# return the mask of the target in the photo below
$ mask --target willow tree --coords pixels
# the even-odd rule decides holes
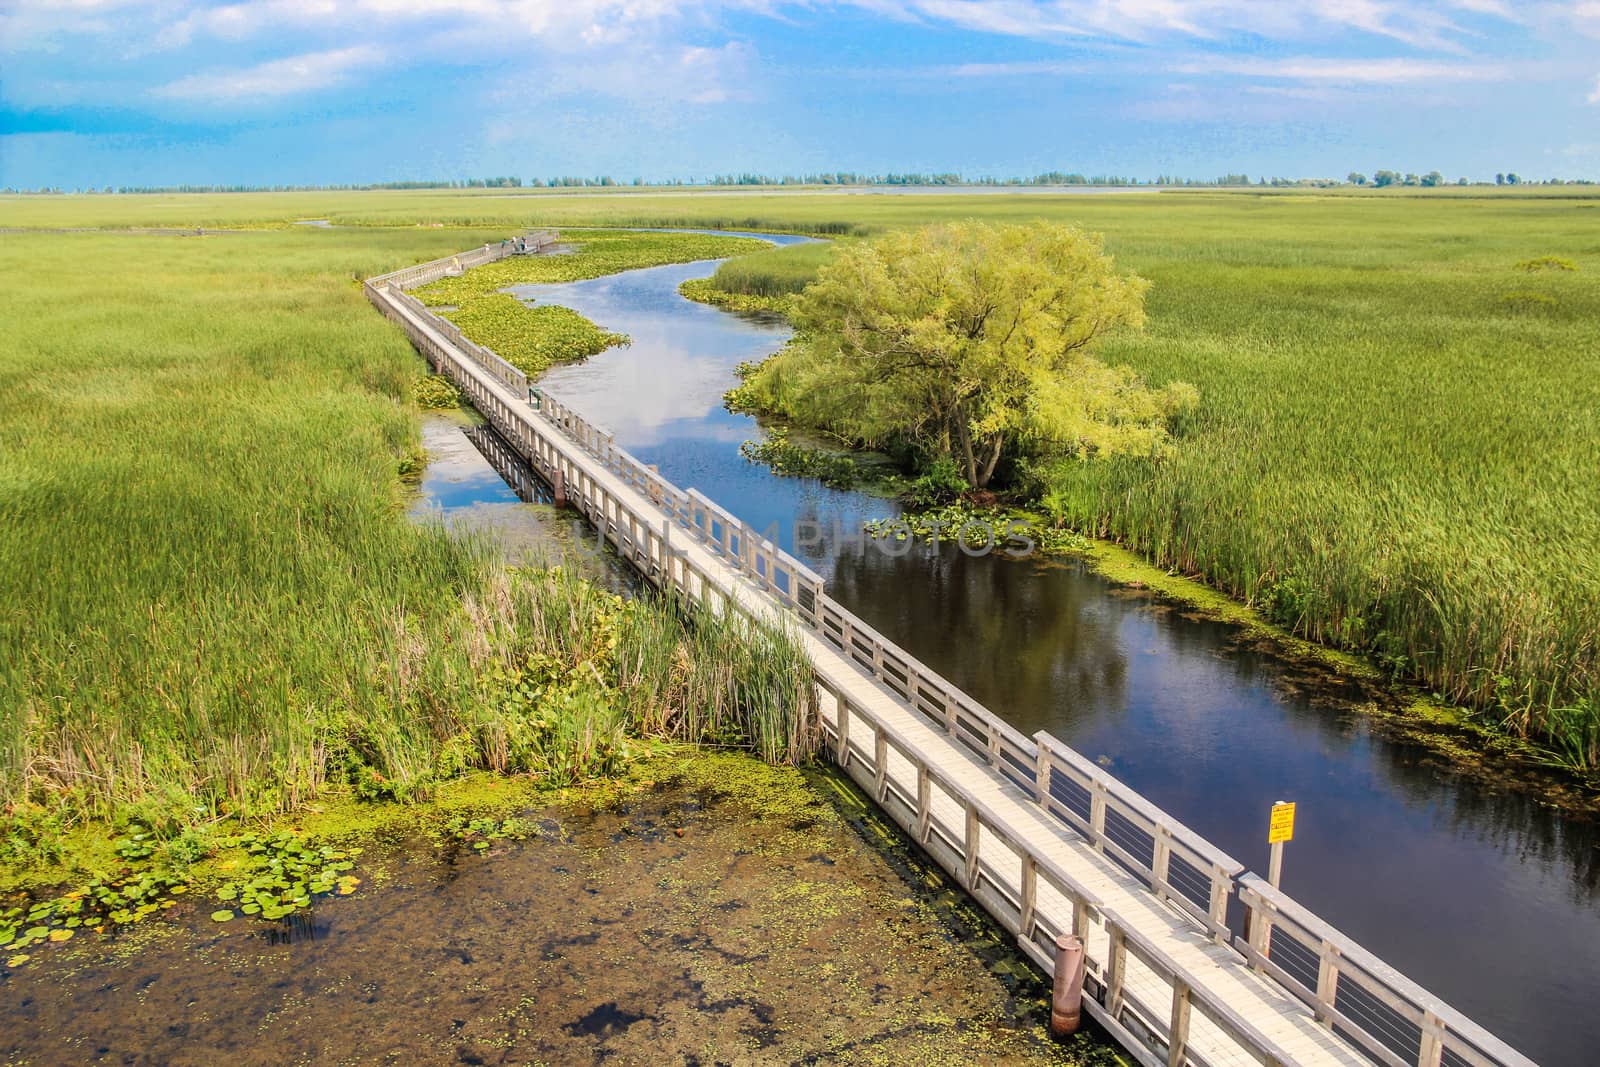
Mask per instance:
[[[795,303],[796,342],[758,371],[749,388],[770,407],[873,447],[898,437],[910,438],[931,458],[953,457],[974,489],[988,486],[1007,448],[1025,444],[1076,452],[1116,452],[1157,449],[1165,438],[1167,418],[1193,394],[1186,386],[1150,391],[1127,369],[1106,367],[1090,354],[1112,330],[1142,328],[1145,279],[1117,272],[1099,237],[1060,224],[996,225],[967,222],[928,226],[842,247]]]

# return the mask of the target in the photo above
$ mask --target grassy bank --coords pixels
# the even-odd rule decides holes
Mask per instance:
[[[56,847],[66,826],[90,816],[138,817],[172,827],[300,805],[332,785],[376,797],[409,796],[473,767],[575,780],[614,766],[639,735],[750,745],[774,759],[803,749],[793,648],[782,636],[687,622],[667,603],[624,603],[559,573],[509,574],[485,544],[406,520],[402,472],[418,467],[417,412],[407,393],[424,368],[401,334],[368,309],[353,279],[483,242],[483,232],[298,231],[195,237],[52,235],[8,237],[0,251],[10,287],[0,368],[10,386],[0,398],[0,625],[0,862],[19,862]]]
[[[720,265],[711,278],[686,280],[678,289],[687,298],[737,312],[789,313],[792,298],[815,278],[817,270],[832,257],[835,245],[831,242],[827,244],[802,244],[761,250],[732,258]]]

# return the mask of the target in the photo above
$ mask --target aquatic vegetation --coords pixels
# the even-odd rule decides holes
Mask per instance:
[[[769,314],[787,316],[792,309],[792,295],[761,295],[727,292],[717,288],[714,279],[688,279],[679,285],[678,292],[687,299],[716,306],[728,311],[742,313]]]
[[[309,945],[298,939],[312,925],[302,913],[284,918],[285,930],[242,921],[237,904],[205,902],[116,945],[73,941],[71,957],[35,946],[25,992],[14,984],[0,1018],[13,1059],[49,1061],[67,1039],[142,1050],[154,1061],[222,1062],[267,1040],[277,1059],[381,1060],[388,1049],[407,1048],[409,1061],[465,1060],[658,1062],[662,1049],[692,1049],[707,1060],[921,1064],[967,1062],[1115,1064],[1113,1048],[1086,1033],[1069,1046],[1047,1038],[1049,981],[1023,960],[1012,936],[968,905],[961,890],[884,818],[872,825],[871,803],[833,773],[767,765],[746,755],[675,745],[623,776],[585,787],[539,793],[512,779],[476,782],[487,808],[461,811],[468,834],[511,817],[558,821],[562,832],[539,835],[537,849],[444,843],[455,863],[439,863],[412,831],[437,813],[397,804],[360,808],[384,821],[360,862],[408,870],[404,877],[367,880],[353,900],[337,902],[336,935]],[[369,1008],[360,1025],[349,1025],[352,995]],[[618,951],[631,946],[634,965],[618,968]],[[332,902],[316,901],[318,927]],[[505,851],[480,864],[464,860]]]
[[[360,885],[360,879],[351,873],[359,848],[340,849],[312,842],[288,830],[270,834],[246,833],[223,843],[223,847],[240,849],[246,854],[248,867],[238,879],[225,883],[214,892],[215,901],[228,906],[211,914],[213,921],[225,922],[235,918],[234,907],[240,914],[274,921],[311,906],[315,898],[335,893],[348,896]]]
[[[133,924],[172,906],[192,887],[188,879],[171,870],[152,867],[152,860],[160,857],[160,843],[146,827],[134,825],[114,842],[113,852],[121,862],[115,873],[102,873],[60,891],[0,909],[0,949],[12,953],[7,966],[20,966],[31,958],[24,950],[39,944],[70,941],[81,928],[97,932]]]
[[[401,766],[431,747],[437,710],[471,703],[475,685],[465,667],[461,591],[481,586],[494,562],[489,546],[406,520],[399,471],[417,452],[417,412],[403,400],[421,365],[410,345],[339,277],[389,268],[421,252],[437,255],[464,242],[461,234],[332,233],[242,233],[213,237],[17,235],[0,252],[23,314],[3,314],[10,338],[0,365],[18,388],[0,400],[0,601],[31,608],[0,617],[0,806],[0,838],[37,853],[51,834],[153,797],[184,796],[191,820],[298,805],[325,785],[319,738],[331,719],[347,714],[382,725],[388,757]],[[97,302],[89,309],[71,291],[87,256],[96,259]],[[54,812],[55,830],[27,813],[35,806]]]
[[[448,820],[444,830],[452,839],[467,844],[475,851],[486,851],[492,847],[493,842],[501,840],[524,840],[538,835],[538,828],[528,820],[514,816],[499,818],[492,816],[473,817],[458,815]]]
[[[724,407],[733,414],[761,414],[762,394],[749,386],[749,379],[762,367],[762,362],[742,361],[734,369],[734,374],[739,383],[725,392],[723,397]]]
[[[896,518],[871,520],[863,524],[864,534],[876,540],[916,541],[926,544],[960,544],[964,550],[977,553],[1007,553],[1017,555],[1078,553],[1089,547],[1089,539],[1070,530],[1040,524],[1027,511],[955,502],[906,513]]]
[[[563,306],[543,305],[530,306],[510,294],[492,293],[466,300],[462,307],[442,313],[473,340],[484,345],[529,375],[535,376],[557,363],[578,361],[597,354],[611,347],[630,343],[626,335],[603,330],[577,312]]]
[[[744,441],[739,448],[740,454],[750,462],[768,465],[775,474],[791,476],[816,477],[825,485],[838,489],[849,489],[859,484],[863,477],[859,466],[849,453],[797,444],[791,441],[787,428],[777,427],[770,430],[764,441]]]
[[[423,410],[453,409],[462,404],[462,394],[447,375],[430,374],[418,378],[412,385],[410,391],[411,398]]]

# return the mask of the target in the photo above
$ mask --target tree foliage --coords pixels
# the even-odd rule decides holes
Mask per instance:
[[[930,459],[953,458],[973,488],[987,487],[1009,447],[1077,454],[1158,451],[1167,441],[1169,418],[1195,400],[1193,388],[1179,384],[1152,391],[1128,368],[1106,366],[1091,354],[1111,331],[1143,327],[1146,280],[1117,272],[1099,237],[1059,224],[999,225],[965,222],[905,231],[842,247],[795,303],[796,342],[756,372],[748,386],[758,403],[872,446],[909,439]]]

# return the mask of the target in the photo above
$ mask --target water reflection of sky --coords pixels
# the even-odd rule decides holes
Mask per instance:
[[[1495,795],[1438,769],[1419,752],[1376,737],[1358,708],[1365,696],[1315,671],[1252,648],[1236,629],[1172,609],[1141,593],[1117,589],[1072,562],[967,558],[953,549],[912,548],[897,556],[855,536],[863,520],[895,513],[895,504],[861,494],[828,490],[812,479],[779,478],[738,456],[738,442],[762,435],[754,420],[725,412],[720,401],[738,362],[763,358],[786,341],[788,329],[684,301],[675,292],[680,281],[710,275],[715,263],[649,269],[571,285],[520,287],[519,295],[572,307],[604,326],[631,334],[635,344],[547,374],[543,384],[677,484],[699,489],[759,530],[777,522],[783,544],[824,574],[836,599],[1027,733],[1049,729],[1247,864],[1265,869],[1265,810],[1280,797],[1298,801],[1298,827],[1287,857],[1285,886],[1333,923],[1454,1005],[1546,1064],[1585,1064],[1600,1035],[1600,1016],[1587,1006],[1600,984],[1600,916],[1594,831],[1516,795]],[[839,532],[824,545],[794,546],[796,520]]]

